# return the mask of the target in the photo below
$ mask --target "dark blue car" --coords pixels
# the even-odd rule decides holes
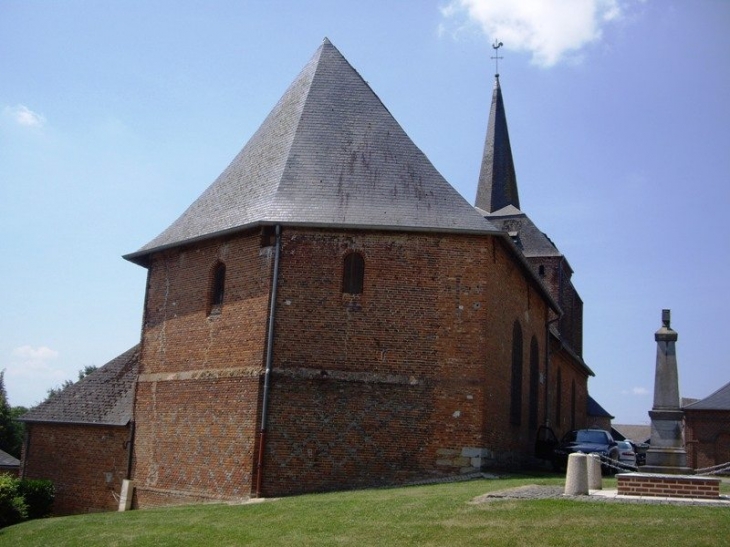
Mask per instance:
[[[562,470],[566,468],[568,457],[571,453],[581,452],[587,454],[597,454],[617,462],[619,458],[619,450],[618,445],[609,432],[601,429],[580,429],[570,431],[565,434],[563,438],[553,452],[553,465],[556,470]],[[610,466],[604,465],[603,467],[604,471],[609,472],[612,470]]]

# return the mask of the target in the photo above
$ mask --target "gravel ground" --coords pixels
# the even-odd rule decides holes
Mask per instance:
[[[474,498],[471,502],[475,504],[506,500],[551,499],[569,499],[573,501],[611,503],[624,503],[666,505],[686,505],[719,506],[730,508],[730,499],[725,495],[722,500],[716,501],[672,498],[673,499],[644,497],[640,498],[630,497],[618,497],[610,495],[611,490],[607,490],[605,494],[582,496],[567,496],[563,494],[565,487],[559,486],[524,485],[519,487],[492,492]]]

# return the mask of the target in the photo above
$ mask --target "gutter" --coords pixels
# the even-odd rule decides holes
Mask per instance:
[[[261,491],[263,479],[263,464],[268,423],[268,404],[270,385],[270,379],[272,367],[276,301],[278,285],[278,278],[281,248],[281,225],[276,224],[276,231],[275,254],[270,300],[266,355],[266,359],[262,402],[261,423],[259,434],[259,447],[256,468],[256,480],[255,493],[257,498],[261,495]]]

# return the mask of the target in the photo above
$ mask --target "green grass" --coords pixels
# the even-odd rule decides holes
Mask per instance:
[[[55,518],[27,522],[0,531],[0,545],[25,546],[149,546],[211,545],[218,547],[241,545],[347,546],[352,545],[578,545],[646,546],[725,545],[730,537],[730,507],[716,507],[591,503],[562,499],[540,500],[506,500],[470,505],[472,499],[487,492],[529,484],[563,484],[563,478],[539,477],[521,477],[501,480],[482,480],[436,485],[300,496],[247,505],[203,505]],[[615,481],[606,480],[605,487],[615,486]]]

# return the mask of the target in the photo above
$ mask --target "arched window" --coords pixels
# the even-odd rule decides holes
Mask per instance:
[[[353,252],[346,255],[344,259],[343,280],[342,292],[349,294],[360,294],[363,292],[364,270],[364,260],[361,253]]]
[[[530,369],[529,392],[529,427],[536,430],[538,423],[538,411],[539,389],[539,353],[538,344],[536,339],[533,335],[531,342],[530,353]]]
[[[522,356],[522,331],[519,322],[515,321],[513,328],[512,351],[511,384],[510,413],[510,423],[514,425],[520,425],[521,421],[522,399],[522,379],[523,375],[522,370],[523,363]]]
[[[210,297],[210,313],[220,313],[224,299],[226,267],[222,262],[218,262],[214,268]]]
[[[576,385],[575,380],[572,380],[571,385],[571,429],[576,429]]]

